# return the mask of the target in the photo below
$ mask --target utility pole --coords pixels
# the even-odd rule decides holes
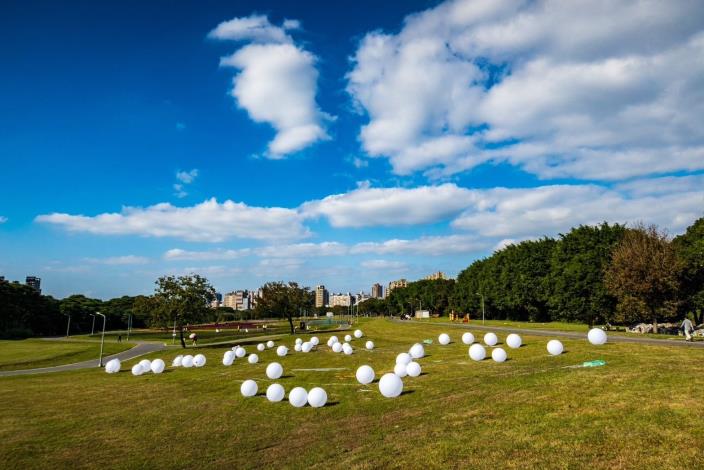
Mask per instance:
[[[101,340],[101,344],[99,360],[99,367],[103,366],[102,362],[104,343],[104,339],[106,323],[106,317],[105,315],[100,313],[101,312],[96,312],[96,315],[99,315],[103,317],[103,327]]]
[[[130,331],[131,333],[132,318],[132,314],[130,313],[128,317],[127,335],[126,340],[127,341],[129,341]]]
[[[63,314],[66,315],[68,318],[66,334],[67,339],[69,336],[70,327],[71,315],[69,314]]]
[[[93,336],[94,332],[95,321],[96,315],[94,314],[89,314],[93,317],[92,324],[91,332],[90,336]]]

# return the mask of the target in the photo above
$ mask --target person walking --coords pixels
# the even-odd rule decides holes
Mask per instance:
[[[691,341],[692,339],[692,334],[694,330],[694,328],[693,324],[689,318],[685,317],[680,327],[683,330],[685,338],[685,341]]]
[[[122,335],[118,335],[117,342],[120,343],[122,342]]]

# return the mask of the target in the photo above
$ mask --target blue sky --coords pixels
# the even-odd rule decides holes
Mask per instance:
[[[339,2],[326,6],[313,2],[5,2],[0,15],[0,163],[0,274],[15,280],[32,274],[42,277],[44,292],[60,297],[76,292],[104,298],[150,292],[159,274],[201,272],[221,291],[256,287],[269,280],[297,280],[311,286],[324,282],[332,291],[368,291],[371,284],[404,277],[414,280],[439,269],[453,276],[472,261],[512,242],[563,232],[576,225],[603,221],[656,223],[677,234],[704,213],[704,58],[704,7],[698,2],[676,1],[659,4],[575,2],[465,0],[450,2]]]

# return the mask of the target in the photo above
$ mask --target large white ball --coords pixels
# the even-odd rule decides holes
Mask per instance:
[[[172,367],[181,367],[182,365],[183,355],[179,355],[173,360],[172,365]]]
[[[375,379],[375,373],[371,366],[366,365],[362,365],[357,369],[356,374],[356,378],[359,383],[365,385],[371,383]]]
[[[353,349],[349,343],[344,343],[342,346],[342,350],[345,355],[350,355],[353,353]]]
[[[400,377],[405,377],[407,374],[407,365],[399,363],[395,365],[394,370],[394,374]]]
[[[522,338],[517,334],[513,333],[508,335],[506,339],[506,343],[510,348],[515,349],[520,348],[522,344]]]
[[[224,366],[230,366],[232,365],[234,361],[236,356],[234,351],[229,350],[224,353],[224,354],[222,362]]]
[[[285,357],[288,353],[288,348],[285,346],[282,345],[277,348],[276,352],[279,357]]]
[[[248,357],[248,361],[250,364],[254,364],[258,363],[259,359],[258,355],[254,353],[251,353]]]
[[[139,363],[145,373],[151,371],[151,361],[146,359],[144,359],[139,362]]]
[[[312,343],[308,342],[304,342],[301,347],[302,351],[302,352],[307,353],[311,351],[313,346]]]
[[[425,354],[423,345],[419,343],[416,343],[410,348],[409,353],[412,358],[417,359],[423,358]]]
[[[188,368],[193,367],[194,363],[194,359],[192,355],[185,355],[182,360],[181,365],[184,367]]]
[[[462,336],[462,341],[465,345],[469,345],[473,343],[474,343],[475,339],[473,334],[470,332],[465,332]]]
[[[397,355],[396,360],[396,364],[401,364],[406,365],[410,362],[411,362],[412,358],[408,353],[401,353]]]
[[[265,345],[263,343],[259,343],[257,346],[257,350],[261,352],[265,350]]]
[[[497,347],[492,350],[492,359],[496,362],[505,362],[507,358],[507,354],[503,348]]]
[[[496,334],[491,332],[485,334],[483,340],[484,338],[484,343],[489,346],[493,346],[497,344],[498,342],[498,338]]]
[[[365,343],[366,350],[373,350],[375,346],[373,341],[369,340]]]
[[[317,346],[319,343],[319,338],[315,336],[312,336],[309,341],[313,346]]]
[[[143,374],[144,372],[142,365],[139,363],[137,364],[136,364],[132,367],[131,371],[134,376],[138,376]]]
[[[248,379],[243,382],[241,386],[241,394],[245,397],[251,397],[257,394],[258,389],[258,385],[254,380]]]
[[[273,402],[280,402],[284,398],[285,394],[285,390],[283,386],[277,383],[269,385],[267,389],[266,394],[268,401]]]
[[[294,347],[294,351],[297,352],[301,352],[302,350],[302,345],[300,344],[295,344]]]
[[[245,348],[241,347],[239,347],[235,352],[236,357],[238,358],[242,358],[246,355],[246,351]]]
[[[193,359],[193,365],[196,367],[201,367],[205,365],[206,361],[206,357],[202,354],[197,354]]]
[[[300,338],[296,338],[295,343],[296,344],[302,344],[303,342],[304,341]]]
[[[342,343],[336,342],[332,345],[332,348],[333,352],[338,353],[342,351],[343,347]]]
[[[155,360],[151,362],[151,371],[156,374],[159,374],[163,372],[165,368],[165,362],[161,359],[155,359]]]
[[[352,341],[352,337],[351,335],[347,335],[344,337],[344,341],[347,342],[348,342]]]
[[[303,407],[307,402],[308,396],[307,392],[304,388],[300,387],[294,387],[289,393],[289,401],[292,406],[297,407]]]
[[[563,349],[563,344],[558,340],[550,340],[547,344],[547,349],[549,353],[550,354],[554,356],[559,355],[563,352],[564,348]]]
[[[470,346],[469,351],[469,355],[471,359],[475,361],[479,361],[483,360],[486,356],[486,350],[483,345],[479,344],[480,343],[475,343]]]
[[[379,382],[379,389],[381,394],[385,397],[389,398],[393,398],[397,397],[402,393],[403,389],[403,382],[399,376],[393,373],[388,373],[383,375]]]
[[[441,334],[440,334],[438,338],[438,342],[442,345],[446,345],[450,343],[450,338],[448,334],[443,333]]]
[[[592,328],[588,333],[588,340],[591,344],[596,345],[604,345],[607,341],[607,335],[605,331],[599,328]]]
[[[335,343],[339,342],[337,336],[331,336],[328,341],[328,344],[331,345]]]
[[[273,342],[275,341],[270,340],[266,343],[266,347],[269,348],[273,348],[275,343]]]
[[[307,400],[309,405],[314,408],[322,407],[326,404],[327,400],[327,394],[324,389],[319,387],[315,387],[308,392],[307,396]]]
[[[354,331],[354,337],[360,339],[358,338],[362,338],[364,336],[362,330],[358,329]]]
[[[411,361],[406,367],[406,372],[408,376],[413,377],[418,377],[421,373],[421,368],[420,364],[414,361]]]
[[[283,368],[280,364],[276,362],[272,362],[267,366],[266,370],[266,374],[269,379],[276,379],[280,378],[283,373]]]
[[[119,359],[115,358],[107,362],[105,366],[105,371],[110,374],[119,372],[121,368],[121,363]]]

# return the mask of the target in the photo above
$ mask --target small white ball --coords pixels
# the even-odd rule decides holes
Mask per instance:
[[[412,357],[412,358],[417,359],[423,358],[425,354],[423,345],[419,343],[416,343],[410,348],[409,353]]]
[[[258,385],[254,380],[248,379],[243,382],[241,386],[241,394],[245,397],[251,397],[256,395],[258,389]]]
[[[111,360],[106,363],[105,368],[106,373],[110,373],[110,374],[119,372],[121,368],[121,362],[116,358]]]
[[[273,380],[281,377],[283,373],[283,368],[280,364],[276,362],[272,362],[267,366],[266,370],[266,374],[268,378]]]
[[[303,340],[300,338],[296,338],[295,343],[295,344],[299,345],[303,343]]]
[[[420,364],[414,361],[411,361],[406,367],[406,372],[408,376],[413,377],[418,377],[421,373],[422,370]]]
[[[344,341],[347,342],[348,342],[352,341],[352,337],[351,335],[347,335],[344,337]]]
[[[206,357],[202,354],[197,354],[193,359],[193,365],[196,367],[202,367],[205,365],[206,361]]]
[[[469,355],[471,359],[475,361],[479,361],[483,360],[486,356],[486,351],[483,345],[479,344],[480,343],[475,343],[470,346],[469,351]]]
[[[302,351],[302,352],[307,353],[311,351],[313,346],[312,343],[308,342],[304,342],[301,347]]]
[[[588,333],[588,341],[593,345],[604,345],[607,341],[607,335],[605,331],[599,328],[592,328]]]
[[[265,345],[263,343],[259,343],[257,346],[257,350],[261,352],[265,350]]]
[[[399,376],[392,373],[388,373],[383,375],[379,382],[379,389],[381,394],[385,397],[389,398],[393,398],[397,397],[402,393],[403,389],[403,382]]]
[[[136,364],[132,367],[131,371],[134,376],[138,376],[143,374],[144,371],[141,364],[139,363],[137,364]]]
[[[182,360],[181,365],[186,368],[188,368],[193,367],[194,363],[194,357],[191,355],[185,355]]]
[[[308,392],[307,396],[307,400],[309,405],[314,408],[322,407],[326,404],[327,400],[327,394],[324,389],[319,387],[315,387]]]
[[[270,340],[266,343],[266,347],[269,348],[273,348],[275,343],[273,342],[275,341]]]
[[[496,334],[491,332],[484,335],[484,343],[489,346],[493,346],[497,344],[498,340],[498,338]]]
[[[235,352],[236,357],[238,358],[242,358],[246,355],[246,351],[245,348],[241,347],[239,347]]]
[[[358,338],[362,338],[364,336],[362,330],[357,329],[357,330],[354,331],[354,337],[360,339]]]
[[[337,336],[331,336],[328,342],[329,345],[331,345],[335,343],[339,342]]]
[[[496,362],[505,362],[507,358],[507,354],[503,348],[497,347],[492,350],[492,359]]]
[[[151,371],[151,361],[146,359],[144,359],[139,362],[139,363],[145,373]]]
[[[395,364],[394,370],[394,374],[402,378],[406,376],[407,374],[407,365],[398,363],[400,364]]]
[[[165,367],[165,362],[161,359],[155,359],[155,360],[151,362],[151,371],[156,374],[160,374],[164,371]]]
[[[248,361],[250,364],[254,364],[258,363],[259,359],[258,355],[254,353],[251,353],[248,357]]]
[[[462,341],[465,345],[469,345],[473,343],[474,343],[475,339],[473,334],[471,332],[467,332],[462,335]]]
[[[232,365],[234,361],[236,356],[234,351],[229,350],[224,353],[224,354],[222,362],[224,366],[230,366]]]
[[[283,386],[277,383],[275,383],[270,385],[267,389],[266,394],[268,401],[273,402],[280,402],[284,398],[285,394],[285,390]]]
[[[349,355],[353,354],[353,349],[349,343],[344,343],[342,346],[342,350],[345,355]]]
[[[304,388],[300,387],[296,387],[289,392],[289,401],[292,406],[297,407],[303,407],[307,402],[308,396],[307,392]]]
[[[373,381],[375,377],[375,373],[371,366],[366,365],[362,365],[357,369],[356,373],[356,377],[357,381],[361,384],[367,385]]]
[[[319,338],[315,336],[312,336],[309,341],[313,346],[317,346],[319,343]]]
[[[301,352],[302,350],[302,345],[300,344],[295,344],[294,347],[294,351],[297,352]]]
[[[506,343],[510,348],[515,349],[520,348],[522,344],[522,338],[517,334],[513,333],[508,335],[506,339]]]
[[[443,333],[441,334],[440,334],[438,338],[438,342],[442,345],[446,345],[450,343],[450,338],[448,334]]]
[[[365,343],[366,350],[373,350],[375,346],[373,341],[369,340]]]
[[[562,343],[558,340],[550,340],[547,344],[547,349],[549,353],[550,354],[554,356],[559,355],[563,352],[564,348]]]
[[[172,365],[172,367],[181,367],[182,365],[183,355],[179,355],[173,360]]]
[[[288,353],[288,348],[285,346],[282,345],[278,347],[277,348],[276,352],[279,357],[285,357]]]
[[[412,358],[408,353],[401,353],[397,355],[396,360],[396,364],[403,364],[404,366],[411,362]]]
[[[332,346],[332,348],[333,352],[338,353],[342,351],[343,347],[341,343],[337,342],[335,342]]]

